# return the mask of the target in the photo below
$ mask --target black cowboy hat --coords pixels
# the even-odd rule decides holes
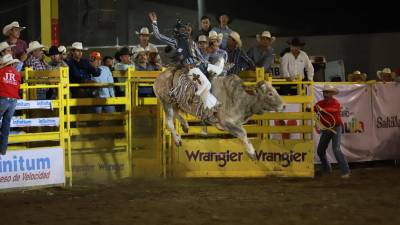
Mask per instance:
[[[297,46],[302,47],[306,44],[297,37],[295,37],[293,38],[289,41],[287,43],[292,46]]]
[[[220,16],[225,15],[227,15],[229,19],[228,22],[229,25],[233,20],[233,18],[230,12],[226,10],[224,10],[216,14],[216,20],[217,20],[219,24],[220,21],[219,20]]]
[[[49,57],[54,55],[61,54],[63,53],[58,50],[58,47],[54,46],[51,46],[48,51],[45,52],[45,55]]]
[[[124,55],[128,55],[132,56],[133,55],[131,51],[130,51],[128,47],[124,47],[122,48],[118,51],[115,54],[115,60],[116,58],[119,62],[120,60],[120,56]]]

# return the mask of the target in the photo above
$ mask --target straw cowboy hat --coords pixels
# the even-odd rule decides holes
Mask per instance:
[[[305,44],[305,42],[304,42],[297,37],[292,38],[290,41],[287,42],[287,43],[292,46],[294,46],[303,47]]]
[[[390,80],[395,78],[396,77],[396,73],[392,71],[391,70],[391,69],[386,67],[385,69],[384,67],[384,69],[380,71],[378,69],[377,73],[377,77],[381,80]],[[388,79],[389,78],[391,79]]]
[[[157,53],[158,55],[158,51],[157,47],[150,45],[149,48],[149,53]]]
[[[19,31],[26,29],[26,27],[21,27],[17,21],[13,21],[13,22],[3,27],[3,35],[7,36],[9,31],[14,28],[18,28],[21,30]]]
[[[143,52],[147,52],[146,51],[144,48],[140,47],[136,49],[134,53],[134,59],[136,59],[139,54],[139,53]]]
[[[142,27],[140,30],[140,32],[136,31],[136,33],[135,31],[136,35],[151,35],[154,33],[152,32],[150,33],[148,28],[146,27]]]
[[[268,31],[264,31],[260,34],[258,34],[257,33],[256,38],[259,43],[261,39],[261,37],[266,37],[270,39],[271,41],[271,43],[275,41],[276,37],[270,35],[272,34]]]
[[[198,38],[198,42],[207,42],[208,40],[206,35],[200,35]]]
[[[217,33],[217,32],[212,30],[212,31],[209,32],[209,36],[208,39],[211,40],[217,40],[219,45],[222,43],[223,38],[223,34],[221,33]],[[240,35],[239,38],[240,40]]]
[[[29,43],[29,46],[27,50],[26,49],[27,53],[29,53],[33,51],[38,49],[42,49],[46,47],[44,46],[37,41],[33,41]]]
[[[240,36],[237,32],[233,31],[232,31],[229,36],[236,42],[238,47],[241,48],[242,46],[242,42],[240,38]]]
[[[339,92],[339,90],[333,86],[331,85],[324,85],[322,91],[323,92],[329,92],[334,93],[334,95],[338,94]]]
[[[88,48],[83,48],[83,46],[82,42],[74,42],[69,48],[69,49],[74,50],[74,49],[79,50],[88,50]]]
[[[65,46],[61,45],[58,47],[58,51],[62,53],[62,54],[66,53],[67,50]]]
[[[357,70],[358,71],[355,71],[351,74],[348,75],[348,80],[353,82],[366,81],[367,75],[366,73],[361,73],[361,72]]]
[[[3,56],[0,60],[0,68],[2,68],[11,64],[17,63],[21,61],[17,59],[13,59],[12,55],[11,54],[7,54]]]
[[[16,45],[10,45],[5,41],[3,42],[1,42],[0,45],[0,52],[8,48],[14,47]]]

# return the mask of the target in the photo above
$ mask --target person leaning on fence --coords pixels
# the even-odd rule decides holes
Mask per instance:
[[[332,85],[326,85],[322,88],[324,99],[316,103],[314,107],[314,110],[319,117],[319,121],[321,125],[321,134],[319,142],[317,149],[317,153],[321,162],[322,166],[324,172],[330,173],[332,171],[331,166],[327,159],[326,154],[326,150],[330,141],[332,140],[332,146],[333,152],[342,172],[342,178],[350,178],[350,171],[349,166],[345,157],[340,148],[341,140],[342,126],[341,113],[340,109],[341,107],[339,102],[333,96],[339,93],[338,89],[333,87]]]
[[[149,64],[148,59],[148,53],[145,49],[141,48],[138,48],[134,54],[135,70],[138,71],[152,71],[155,69]]]
[[[383,82],[387,82],[394,81],[394,80],[396,77],[396,73],[391,71],[391,69],[389,68],[384,68],[384,69],[377,71],[377,76],[379,80]]]
[[[96,77],[100,76],[101,70],[100,68],[96,68],[92,66],[88,60],[82,57],[82,51],[88,49],[84,48],[82,42],[75,42],[70,46],[71,58],[66,61],[69,68],[69,77],[70,83],[94,83],[91,77]],[[72,97],[93,97],[93,88],[71,88]]]
[[[148,58],[149,64],[153,69],[155,71],[161,71],[162,69],[162,65],[158,63],[157,58],[159,55],[158,49],[155,47],[150,47],[149,53],[148,54]]]
[[[274,50],[271,46],[271,44],[275,41],[275,37],[271,36],[271,33],[268,31],[264,31],[260,34],[256,34],[256,38],[258,42],[258,45],[254,46],[248,50],[247,54],[255,63],[257,67],[264,67],[265,72],[269,72],[274,59]]]
[[[129,67],[135,68],[135,64],[132,62],[131,58],[132,54],[128,47],[124,47],[115,53],[115,59],[119,62],[115,64],[114,69],[114,70],[119,71],[127,71]]]
[[[110,56],[104,56],[102,60],[102,65],[108,67],[110,70],[111,71],[115,70],[114,69],[114,58]]]
[[[90,55],[90,61],[92,66],[96,68],[100,68],[101,72],[100,76],[96,77],[93,77],[93,80],[97,83],[114,83],[114,81],[112,75],[111,70],[106,66],[101,65],[102,58],[100,52],[92,52]],[[113,86],[107,86],[109,87],[105,87],[99,88],[97,90],[97,96],[95,97],[102,98],[108,98],[115,97],[114,88]],[[97,112],[95,113],[100,113],[104,112],[109,113],[115,112],[115,106],[109,105],[105,105],[107,106],[96,106],[95,110]]]
[[[352,73],[348,75],[348,81],[351,82],[365,82],[367,78],[367,74],[365,73],[361,73],[361,72],[357,70]]]
[[[27,43],[23,40],[20,39],[20,32],[26,28],[19,25],[18,21],[13,21],[13,22],[3,27],[3,33],[7,38],[7,42],[11,47],[12,45],[12,52],[13,58],[19,59],[20,61],[24,61],[27,59],[27,55],[26,50],[28,48]]]
[[[48,69],[51,70],[56,70],[60,68],[61,67],[68,67],[67,63],[63,60],[62,53],[58,48],[57,46],[51,46],[48,52],[45,52],[45,55],[51,58],[48,64]]]
[[[224,63],[228,62],[228,53],[224,50],[218,47],[221,45],[223,36],[220,32],[220,34],[214,31],[210,31],[208,39],[209,39],[209,43],[208,52],[205,58],[208,62],[219,67],[221,66],[224,67]],[[225,68],[223,72],[224,74],[226,73]]]
[[[228,74],[235,74],[239,75],[240,72],[246,70],[251,70],[255,69],[255,65],[254,63],[241,48],[242,46],[242,42],[238,33],[234,31],[232,31],[229,35],[227,42],[227,46],[228,60],[229,63],[233,64],[233,66],[228,72]]]
[[[19,72],[14,68],[14,64],[21,62],[17,59],[13,59],[12,54],[7,54],[0,59],[0,119],[2,119],[1,125],[0,144],[0,155],[5,155],[7,150],[8,142],[8,136],[9,136],[11,120],[16,108],[17,99],[19,99],[19,92],[21,81],[21,77]]]

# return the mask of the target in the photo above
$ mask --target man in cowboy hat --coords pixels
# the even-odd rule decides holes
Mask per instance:
[[[13,45],[9,45],[7,41],[5,41],[0,43],[0,57],[2,57],[8,54],[11,54],[12,56],[12,50],[11,48],[15,46]],[[15,64],[15,69],[19,72],[21,71],[24,65],[24,63],[23,62],[19,62]]]
[[[137,48],[136,51],[134,55],[135,69],[137,71],[153,71],[154,69],[148,62],[148,53],[145,49],[141,48]]]
[[[307,78],[309,81],[313,81],[314,69],[310,60],[307,54],[300,49],[306,44],[296,37],[291,39],[288,43],[290,46],[290,52],[285,53],[282,59],[281,65],[282,69],[282,75],[289,81],[294,81],[299,74],[301,79],[305,79],[304,71],[308,72],[307,73]]]
[[[227,42],[227,44],[228,62],[234,65],[228,72],[228,74],[237,74],[237,75],[242,71],[252,69],[256,68],[255,67],[255,65],[252,59],[249,58],[245,52],[241,49],[242,45],[242,42],[238,33],[234,31],[232,31],[229,35]]]
[[[378,70],[377,72],[377,76],[380,81],[387,82],[394,81],[394,78],[396,78],[396,73],[391,71],[391,69],[386,67],[382,70]]]
[[[223,70],[225,64],[228,60],[228,53],[224,50],[219,48],[219,47],[222,42],[223,34],[218,34],[218,33],[214,31],[210,31],[209,36],[209,44],[208,53],[206,57],[207,61],[213,65],[217,67],[217,70]],[[223,72],[226,73],[226,71]]]
[[[198,38],[198,39],[197,43],[200,51],[203,57],[206,58],[208,51],[207,53],[208,46],[209,48],[208,44],[208,40],[207,36],[203,35],[200,35]]]
[[[0,155],[5,155],[7,150],[9,131],[10,133],[10,125],[12,117],[14,114],[17,101],[20,97],[19,96],[19,92],[21,81],[21,77],[19,72],[15,69],[13,64],[20,62],[18,59],[13,59],[12,54],[5,54],[0,60],[0,119],[2,119],[1,127],[0,142]]]
[[[100,76],[101,72],[101,68],[96,68],[92,66],[88,59],[82,58],[82,52],[88,49],[83,47],[83,44],[80,42],[74,42],[69,49],[71,54],[71,58],[66,61],[66,62],[69,67],[69,75],[70,83],[94,83],[92,78]],[[73,97],[93,97],[93,90],[89,88],[81,88],[79,89],[73,89],[71,90]]]
[[[207,16],[202,16],[200,20],[200,30],[196,33],[195,38],[196,39],[200,38],[198,37],[202,35],[203,35],[207,37],[208,36],[210,31],[211,31],[211,21],[209,17]]]
[[[7,42],[12,48],[13,57],[22,60],[20,61],[25,61],[27,58],[26,50],[27,48],[27,43],[23,40],[20,39],[20,31],[24,30],[26,27],[21,27],[17,21],[14,21],[9,24],[3,27],[3,35],[8,37],[7,38]]]
[[[158,49],[154,47],[150,47],[150,49],[148,53],[148,56],[149,60],[148,60],[151,67],[152,65],[153,69],[153,70],[157,71],[161,71],[162,69],[162,65],[157,62],[157,57],[159,56]]]
[[[213,71],[213,68],[206,66],[206,61],[202,55],[197,45],[190,37],[186,24],[184,24],[182,20],[178,20],[174,28],[174,37],[171,38],[164,35],[160,34],[157,23],[157,16],[155,12],[150,12],[148,15],[152,25],[155,37],[171,47],[176,50],[176,55],[179,60],[179,64],[185,68],[188,72],[187,73],[188,76],[198,75],[199,83],[196,95],[198,95],[202,101],[205,108],[211,109],[215,107],[218,102],[214,95],[210,93],[211,88],[211,84],[204,73],[211,72],[215,73],[219,76],[222,71]]]
[[[218,13],[216,17],[217,20],[219,24],[219,26],[213,28],[212,30],[217,32],[218,33],[222,33],[223,35],[222,41],[220,47],[225,50],[227,47],[227,41],[229,36],[232,31],[228,26],[232,21],[232,17],[229,12],[225,11],[221,11],[223,12]]]
[[[341,107],[340,104],[333,96],[339,93],[338,89],[330,85],[325,85],[322,90],[324,99],[316,103],[314,107],[314,111],[319,115],[319,120],[323,126],[321,130],[321,134],[320,139],[317,150],[317,153],[320,159],[324,171],[330,173],[332,169],[326,157],[326,150],[330,141],[332,140],[332,148],[336,159],[342,171],[342,178],[350,178],[350,170],[347,161],[340,148],[340,144],[342,129],[341,110],[340,112]]]
[[[149,42],[150,37],[153,33],[152,32],[150,33],[148,28],[146,27],[142,27],[138,33],[136,30],[136,35],[138,35],[139,43],[138,45],[132,47],[132,54],[134,54],[138,48],[142,48],[149,52],[150,48],[157,48],[156,45],[153,44]],[[160,65],[161,63],[162,65],[161,58],[158,54],[157,61]]]
[[[248,50],[247,55],[255,62],[256,66],[260,67],[264,67],[265,72],[270,71],[270,67],[273,62],[274,58],[274,50],[271,46],[271,42],[272,44],[275,40],[275,37],[271,36],[271,33],[268,31],[264,31],[260,34],[256,34],[256,38],[258,42],[258,45],[254,46]]]
[[[29,46],[27,50],[28,55],[28,59],[25,62],[25,66],[28,67],[32,67],[33,70],[46,70],[48,66],[46,62],[44,60],[44,51],[43,51],[45,47],[37,41],[33,41],[29,43]]]
[[[114,69],[118,71],[126,71],[129,69],[127,68],[133,67],[134,69],[135,65],[131,59],[132,54],[128,47],[122,47],[115,55],[115,59],[119,62],[115,64]]]
[[[63,52],[59,50],[60,49],[56,46],[51,46],[48,52],[44,53],[46,54],[46,56],[50,57],[51,60],[50,61],[48,64],[48,69],[53,70],[55,70],[59,68],[60,67],[68,67],[68,66],[65,61],[64,61],[62,56]]]
[[[365,82],[367,78],[367,74],[365,73],[361,73],[361,72],[357,70],[352,73],[348,75],[348,81],[353,82]]]

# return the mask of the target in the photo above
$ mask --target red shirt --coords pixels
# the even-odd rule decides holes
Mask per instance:
[[[325,111],[321,111],[321,115],[324,119],[320,118],[320,122],[325,126],[327,127],[338,126],[342,124],[340,107],[341,107],[339,102],[334,98],[329,98],[331,99],[325,99],[318,102],[316,104],[314,107],[314,111],[318,114],[318,109],[316,106],[322,107],[321,108]],[[334,117],[334,121],[332,117],[332,115]]]
[[[18,71],[11,65],[0,68],[0,97],[4,97],[11,98],[20,99],[19,92],[21,80],[21,77]]]

